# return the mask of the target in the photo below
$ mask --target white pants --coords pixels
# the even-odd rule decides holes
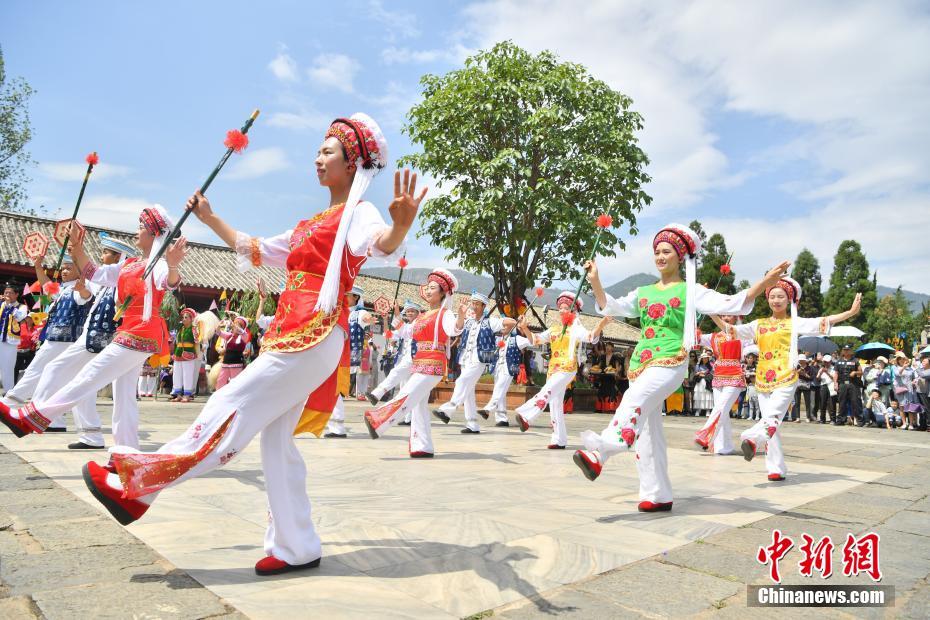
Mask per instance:
[[[326,427],[326,433],[331,433],[341,435],[347,434],[345,425],[344,400],[342,395],[339,395]]]
[[[167,443],[157,451],[157,455],[175,455],[182,460],[206,445],[229,419],[229,424],[213,449],[189,470],[167,486],[173,486],[185,480],[203,475],[228,462],[247,447],[256,434],[261,432],[261,457],[270,515],[264,546],[266,553],[292,565],[307,563],[321,557],[321,542],[311,520],[311,507],[306,488],[306,466],[296,446],[293,434],[309,393],[321,385],[336,369],[346,336],[342,329],[335,330],[312,349],[291,353],[266,352],[259,356],[232,382],[211,396],[196,419],[185,433]],[[106,482],[116,490],[122,487],[118,476],[109,475]],[[139,498],[150,504],[158,494],[154,492]],[[110,452],[133,452],[116,446]]]
[[[15,367],[17,358],[18,344],[4,342],[0,342],[0,381],[2,381],[3,389],[6,391],[12,390],[15,382]]]
[[[87,350],[82,337],[76,343],[71,343],[55,360],[48,364],[37,385],[33,397],[34,402],[44,402],[76,378],[79,373],[95,359],[96,354]],[[135,375],[141,367],[140,365],[135,372],[128,371],[113,381],[113,398],[112,431],[116,443],[138,447],[138,411],[134,390],[130,394],[126,386],[134,387]],[[99,446],[104,445],[100,418],[96,408],[96,391],[93,391],[74,406],[73,410],[79,441],[88,445]]]
[[[356,397],[362,397],[368,391],[368,387],[370,382],[370,372],[359,372],[356,376]]]
[[[52,342],[46,341],[39,348],[20,380],[13,389],[6,392],[6,398],[17,404],[24,403],[33,398],[40,379],[47,366],[65,351],[73,343],[63,342]],[[63,418],[50,425],[50,428],[65,428],[65,422]]]
[[[793,401],[797,383],[777,389],[771,392],[758,391],[758,399],[761,412],[761,419],[754,425],[741,434],[741,440],[749,440],[755,443],[756,452],[766,451],[766,466],[769,474],[778,474],[785,476],[787,471],[780,439],[780,429],[782,421]]]
[[[532,422],[545,408],[547,402],[549,406],[552,431],[549,443],[561,446],[566,446],[568,441],[566,425],[564,417],[564,397],[568,385],[577,374],[573,372],[558,372],[550,375],[546,382],[538,393],[515,410],[528,422]]]
[[[498,362],[494,375],[494,388],[491,397],[483,409],[495,412],[495,422],[507,422],[507,393],[512,383],[513,379],[508,370],[506,364]]]
[[[730,411],[733,405],[738,399],[744,388],[733,386],[726,386],[721,388],[714,388],[713,393],[714,408],[699,432],[703,431],[712,433],[713,451],[718,454],[731,454],[735,452],[731,436]]]
[[[376,387],[372,390],[372,394],[379,399],[383,397],[387,392],[396,387],[405,383],[410,378],[412,362],[410,358],[406,357],[402,362],[392,368],[392,369],[385,379]]]
[[[672,488],[668,473],[667,447],[662,426],[662,405],[666,398],[681,386],[687,371],[687,363],[672,367],[662,367],[654,366],[647,368],[631,383],[609,425],[599,435],[589,430],[582,433],[582,441],[587,449],[597,451],[602,463],[627,448],[619,432],[624,428],[632,428],[635,432],[636,463],[640,482],[640,500],[658,503],[672,502]]]
[[[87,351],[81,341],[73,344],[49,366],[43,377],[50,376],[47,385],[41,380],[31,404],[20,412],[32,407],[51,422],[50,426],[67,411],[75,408],[79,428],[95,428],[98,434],[100,422],[94,405],[92,414],[89,404],[95,401],[97,392],[106,385],[121,380],[114,385],[114,408],[113,433],[126,440],[128,445],[138,445],[137,433],[138,413],[135,398],[136,381],[142,364],[151,354],[132,350],[112,343],[96,355]],[[92,445],[102,445],[102,436],[98,441],[88,442]],[[124,415],[116,416],[116,410],[122,411]],[[82,404],[88,409],[78,409]]]
[[[157,376],[147,375],[140,375],[138,382],[138,392],[140,396],[145,395],[151,395],[155,393],[157,388]]]
[[[431,414],[427,405],[431,391],[441,380],[442,376],[413,373],[400,390],[396,397],[378,408],[389,407],[393,404],[405,399],[402,406],[398,407],[391,417],[374,428],[379,437],[384,435],[390,427],[402,419],[410,412],[410,420],[409,453],[418,452],[435,453],[431,435]]]
[[[172,395],[193,396],[196,390],[196,384],[198,365],[198,360],[181,361],[175,360],[173,364],[173,384]]]
[[[451,400],[439,407],[445,414],[454,414],[460,405],[464,406],[465,416],[465,426],[473,431],[479,431],[475,386],[487,367],[483,364],[474,364],[461,367],[461,375],[456,379]]]

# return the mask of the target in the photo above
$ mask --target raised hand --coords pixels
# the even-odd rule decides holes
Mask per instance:
[[[198,190],[189,198],[185,206],[187,210],[192,211],[197,218],[202,221],[206,221],[213,213],[209,200]]]
[[[599,280],[599,273],[596,261],[592,259],[584,262],[583,267],[586,272],[586,279],[589,283],[593,283]]]
[[[786,260],[768,271],[764,278],[765,282],[769,285],[775,284],[780,278],[787,274],[791,262]]]
[[[395,172],[394,185],[394,197],[389,206],[389,213],[394,225],[406,229],[411,227],[421,202],[427,193],[427,188],[423,188],[417,196],[416,194],[417,174],[405,169],[403,173],[403,180],[401,180],[401,174],[399,170]]]
[[[186,255],[188,250],[186,237],[181,236],[174,242],[169,247],[164,256],[169,268],[178,268]]]
[[[852,305],[850,309],[851,316],[855,316],[858,315],[861,309],[861,303],[862,295],[861,293],[857,293],[853,301]]]

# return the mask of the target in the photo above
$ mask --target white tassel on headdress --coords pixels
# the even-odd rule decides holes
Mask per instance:
[[[789,360],[790,368],[796,368],[798,361],[798,338],[799,336],[797,328],[798,320],[798,310],[796,301],[792,301],[790,309],[791,321],[792,322],[791,329]]]
[[[697,288],[696,281],[696,259],[692,256],[687,256],[685,260],[686,297],[685,304],[685,319],[683,339],[683,345],[687,352],[697,345],[697,329],[696,292]]]
[[[314,310],[330,314],[338,303],[341,269],[348,232],[356,208],[373,179],[386,165],[388,155],[386,141],[378,125],[367,115],[360,113],[352,114],[351,120],[360,122],[372,133],[378,146],[377,152],[371,152],[373,166],[367,169],[363,167],[361,157],[356,161],[356,172],[341,217],[325,273],[323,283]]]

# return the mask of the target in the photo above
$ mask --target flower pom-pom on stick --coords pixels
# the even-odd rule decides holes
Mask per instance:
[[[99,158],[96,151],[87,155],[85,159],[87,167],[79,194],[71,219],[72,221],[76,220],[89,178],[93,169],[99,162]],[[61,267],[67,249],[69,236],[66,236],[59,255],[53,274],[53,279],[59,279]]]
[[[404,254],[398,261],[397,263],[399,270],[395,288],[393,307],[397,307],[397,300],[404,270],[409,264],[406,258],[406,254]],[[394,316],[394,311],[392,307],[389,319],[389,322],[393,322]],[[423,295],[422,290],[421,292],[421,298]]]
[[[565,328],[572,325],[575,319],[575,315],[573,311],[569,313],[563,314],[561,316],[561,320],[564,329]],[[564,330],[563,328],[563,334]]]
[[[42,290],[44,294],[50,297],[59,293],[60,291],[60,283],[53,281],[48,281],[42,286]]]
[[[731,268],[729,264],[725,263],[720,266],[720,273],[723,275],[729,275],[731,272]]]
[[[384,333],[384,337],[389,340],[390,339],[393,337],[393,332],[390,330],[386,330]]]
[[[224,144],[227,148],[232,150],[234,153],[239,154],[248,146],[249,142],[248,136],[240,130],[235,129],[227,132]]]
[[[605,229],[610,228],[613,224],[613,217],[606,213],[603,213],[596,218],[596,226],[598,230],[593,245],[588,261],[593,260],[596,255],[602,233]],[[575,295],[576,300],[581,293],[585,280],[584,273],[582,273]],[[562,334],[563,336],[570,323],[566,324],[563,319],[563,326]]]
[[[506,346],[506,342],[503,340],[499,340],[497,343],[497,347],[499,348],[503,348]]]
[[[239,130],[229,130],[223,144],[228,148],[199,190],[199,194],[205,194],[215,178],[234,152],[239,153],[248,145],[247,133],[259,115],[260,110],[256,109]],[[143,275],[143,279],[147,279],[157,262],[175,239],[179,237],[182,226],[193,211],[186,209],[168,235],[167,239],[151,259]],[[126,301],[120,308],[126,307]]]
[[[542,297],[544,295],[545,289],[542,287],[536,287],[534,292],[537,299]]]

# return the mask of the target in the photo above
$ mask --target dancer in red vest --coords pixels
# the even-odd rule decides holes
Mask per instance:
[[[410,377],[400,389],[398,394],[393,400],[365,413],[364,419],[373,440],[379,438],[393,425],[404,418],[408,410],[412,414],[408,449],[411,458],[432,458],[434,454],[430,424],[431,417],[427,402],[431,391],[447,373],[449,340],[462,332],[468,308],[467,302],[460,305],[457,318],[450,309],[452,298],[458,286],[457,278],[450,272],[443,269],[435,269],[428,277],[422,293],[424,298],[430,305],[430,310],[419,315],[412,325],[412,335],[416,352],[413,357]]]
[[[164,354],[168,349],[168,329],[159,311],[166,290],[176,288],[181,282],[179,267],[186,253],[186,240],[182,237],[172,244],[161,259],[156,262],[149,276],[143,280],[143,273],[155,252],[167,239],[172,223],[166,211],[159,204],[142,210],[136,243],[146,259],[131,258],[120,264],[94,266],[83,250],[84,233],[80,230],[71,230],[72,256],[75,264],[86,279],[102,286],[116,286],[118,302],[130,300],[113,340],[67,384],[48,396],[35,398],[28,404],[15,411],[0,402],[0,420],[19,437],[35,432],[42,433],[58,418],[111,382],[129,375],[129,384],[134,386],[143,362],[153,354]],[[137,428],[135,419],[125,421],[131,428]]]
[[[722,330],[713,334],[702,334],[700,341],[701,345],[710,347],[716,359],[714,366],[712,383],[714,407],[701,429],[696,432],[694,442],[706,451],[713,443],[714,453],[724,455],[732,454],[736,451],[731,438],[730,410],[746,386],[746,382],[742,366],[742,350],[744,344],[749,345],[751,341],[744,342],[730,336]],[[737,324],[739,315],[723,315],[719,318],[729,325]]]
[[[348,378],[348,309],[345,298],[367,256],[390,257],[400,251],[426,190],[416,195],[416,175],[395,173],[394,198],[389,208],[393,224],[389,227],[373,204],[360,200],[373,178],[388,162],[387,145],[379,126],[364,113],[332,122],[315,161],[319,183],[330,190],[329,207],[280,235],[262,239],[236,231],[214,213],[208,201],[198,193],[189,200],[188,208],[239,254],[240,269],[264,265],[287,269],[286,286],[280,297],[275,317],[264,336],[261,355],[228,385],[213,394],[188,430],[152,454],[111,449],[114,474],[92,461],[85,466],[84,479],[93,494],[120,522],[127,524],[141,517],[162,489],[193,477],[203,475],[235,458],[260,431],[262,463],[270,510],[264,556],[255,566],[256,574],[268,575],[318,566],[322,554],[321,543],[311,520],[311,506],[306,490],[306,467],[292,436],[305,430],[320,435],[335,403],[340,377]]]

